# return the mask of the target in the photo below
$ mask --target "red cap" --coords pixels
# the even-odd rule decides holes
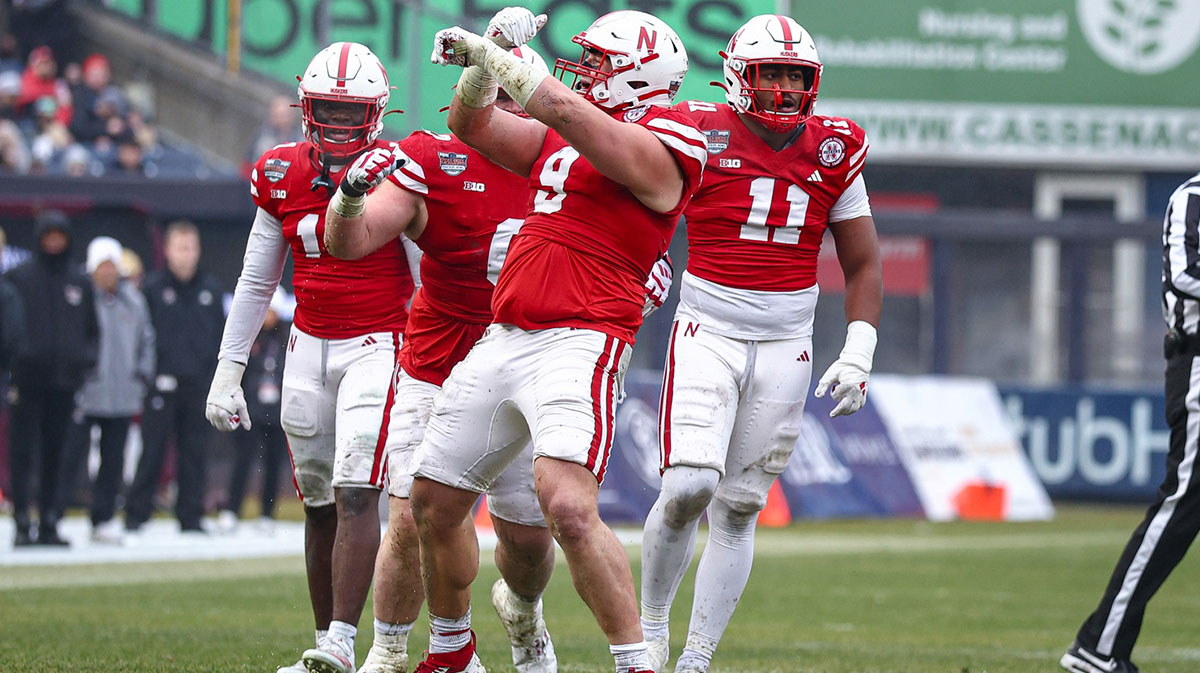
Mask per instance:
[[[109,62],[106,56],[100,53],[95,53],[88,56],[82,63],[82,70],[86,71],[94,67],[102,66],[108,69],[109,65]]]
[[[52,49],[48,46],[42,45],[33,49],[30,53],[28,61],[32,63],[44,60],[54,60],[54,55]]]

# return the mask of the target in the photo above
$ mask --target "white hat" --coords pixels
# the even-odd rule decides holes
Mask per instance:
[[[116,239],[106,236],[100,236],[90,242],[87,249],[86,269],[89,274],[93,273],[100,264],[106,261],[111,261],[120,272],[121,268],[122,246]]]

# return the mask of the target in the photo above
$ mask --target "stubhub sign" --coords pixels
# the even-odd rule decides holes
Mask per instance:
[[[1000,391],[1014,429],[1035,471],[1052,497],[1069,499],[1150,502],[1165,475],[1165,455],[1168,451],[1169,433],[1165,418],[1165,398],[1161,389],[1112,390],[1069,387],[1048,389],[1001,386]]]

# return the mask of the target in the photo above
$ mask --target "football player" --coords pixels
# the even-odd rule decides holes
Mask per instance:
[[[756,521],[769,489],[787,465],[800,429],[811,374],[813,317],[817,296],[817,256],[825,229],[831,230],[846,281],[845,308],[847,335],[842,353],[817,383],[817,397],[832,386],[833,416],[855,413],[864,404],[882,301],[881,273],[877,239],[862,173],[869,146],[863,130],[851,120],[813,114],[822,68],[813,39],[795,20],[781,15],[754,16],[734,34],[722,55],[727,104],[687,101],[676,108],[704,131],[710,156],[704,183],[685,211],[690,254],[666,361],[660,409],[662,489],[645,525],[642,574],[642,624],[657,673],[668,659],[668,617],[673,598],[692,556],[699,517],[707,509],[711,534],[700,561],[686,646],[676,665],[675,672],[704,673],[748,581]]]
[[[618,11],[603,16],[573,39],[584,48],[579,62],[559,60],[555,71],[575,76],[570,86],[541,72],[485,39],[459,28],[441,30],[435,38],[434,62],[466,65],[450,109],[449,125],[458,137],[500,165],[531,180],[531,210],[511,245],[492,298],[493,322],[465,359],[454,368],[434,402],[424,439],[413,458],[412,506],[420,538],[432,631],[429,652],[417,672],[478,670],[469,609],[470,586],[478,571],[477,545],[466,519],[475,500],[533,440],[535,487],[550,529],[565,552],[576,588],[607,636],[617,669],[623,673],[649,670],[648,654],[641,632],[631,574],[623,548],[598,515],[597,497],[612,443],[614,414],[635,334],[642,320],[644,279],[667,246],[679,216],[699,184],[706,156],[702,134],[669,105],[687,70],[687,55],[676,33],[658,18],[636,11]],[[526,119],[496,108],[497,82],[534,119]]]
[[[290,252],[297,306],[287,348],[282,389],[281,425],[287,435],[296,482],[305,510],[306,563],[310,596],[317,629],[317,646],[304,652],[299,663],[279,669],[280,673],[353,671],[356,626],[369,590],[380,528],[377,501],[386,473],[385,448],[389,441],[388,420],[396,399],[394,380],[413,282],[403,245],[397,240],[355,261],[333,258],[324,246],[325,212],[334,189],[356,157],[384,145],[378,140],[390,93],[387,75],[379,59],[365,45],[339,41],[319,51],[302,74],[298,90],[306,141],[279,145],[259,158],[252,170],[250,192],[258,208],[226,324],[217,369],[208,395],[206,416],[221,431],[250,426],[241,384],[247,356]]]
[[[414,297],[402,347],[389,437],[389,525],[375,563],[375,641],[359,673],[403,673],[408,670],[407,637],[423,601],[416,530],[408,500],[413,479],[408,468],[413,451],[420,444],[434,397],[454,366],[464,358],[492,320],[491,303],[494,284],[511,238],[523,223],[528,207],[529,180],[498,166],[453,136],[418,130],[393,149],[379,149],[358,158],[326,213],[325,247],[340,258],[360,258],[406,234],[422,251],[421,286]],[[493,587],[492,600],[510,636],[514,663],[519,673],[552,673],[558,669],[555,653],[542,616],[541,595],[553,570],[554,546],[534,492],[532,447],[527,444],[523,459],[514,461],[489,487],[487,502],[498,539],[495,555],[502,577]],[[512,54],[548,73],[542,58],[529,46],[516,46]],[[501,90],[496,102],[497,108],[522,115],[521,109]],[[366,198],[351,187],[361,172],[365,185],[379,184]],[[502,34],[496,24],[512,13],[502,10],[487,33]],[[500,42],[511,48],[515,45],[506,39]]]

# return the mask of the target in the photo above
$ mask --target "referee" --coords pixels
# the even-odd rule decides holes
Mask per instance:
[[[1099,606],[1082,625],[1074,643],[1059,661],[1063,668],[1074,673],[1136,673],[1139,669],[1129,660],[1141,627],[1146,605],[1184,555],[1200,529],[1200,487],[1194,477],[1200,477],[1194,470],[1200,439],[1200,297],[1200,173],[1181,185],[1170,198],[1164,222],[1162,290],[1163,312],[1168,328],[1163,350],[1167,362],[1165,383],[1166,417],[1171,430],[1166,476],[1155,500],[1129,540],[1111,576]]]

